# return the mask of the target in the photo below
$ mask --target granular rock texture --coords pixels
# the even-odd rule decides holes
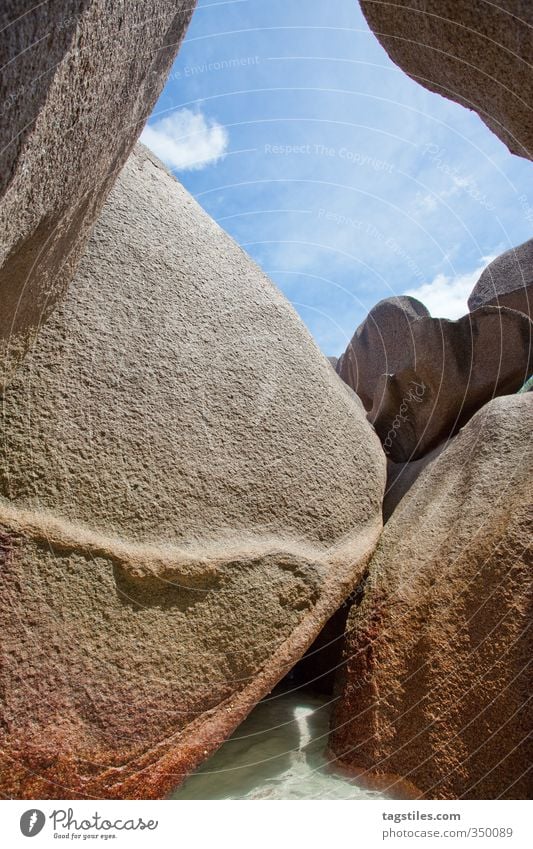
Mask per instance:
[[[141,145],[129,159],[103,211],[66,299],[54,312],[2,396],[0,510],[3,650],[0,785],[3,794],[17,797],[161,797],[216,748],[263,695],[291,668],[358,582],[380,533],[386,458],[358,400],[338,378],[289,304],[251,261]]]
[[[533,370],[533,324],[525,314],[511,309],[488,306],[478,309],[456,321],[423,317],[411,325],[412,344],[417,356],[416,365],[410,365],[391,375],[382,375],[376,387],[374,405],[369,417],[382,441],[386,455],[395,462],[405,462],[419,458],[455,433],[476,411],[493,397],[518,391]]]
[[[404,783],[427,798],[529,798],[532,789],[528,774],[532,752],[528,742],[531,729],[531,605],[532,453],[533,401],[528,394],[496,398],[482,409],[421,473],[388,521],[370,565],[362,605],[352,609],[347,622],[345,660],[330,745],[342,762],[385,784],[394,793]]]
[[[425,306],[414,298],[407,296],[399,296],[382,300],[375,306],[357,329],[348,347],[337,363],[337,373],[359,396],[368,411],[373,407],[375,390],[381,375],[395,372],[408,365],[416,368],[417,356],[410,324],[422,317],[429,317],[429,313]]]
[[[530,0],[475,0],[361,0],[361,6],[369,24],[393,61],[409,75],[427,88],[476,111],[491,130],[507,145],[511,152],[529,159],[533,158],[533,84],[531,70],[533,63],[533,5]]]
[[[0,386],[8,377],[71,279],[99,211],[159,95],[195,5],[195,0],[149,0],[127,3],[110,0],[57,0],[33,4],[17,0],[3,0],[0,11],[0,65],[3,69],[0,90],[0,296]]]
[[[521,311],[533,318],[533,239],[532,239],[502,254],[487,266],[477,282],[468,300],[469,309],[473,311],[482,306],[491,305],[502,306]]]
[[[388,521],[396,508],[426,465],[434,460],[446,446],[447,442],[442,442],[434,449],[417,460],[401,463],[387,462],[387,479],[383,505],[383,518],[384,524]]]

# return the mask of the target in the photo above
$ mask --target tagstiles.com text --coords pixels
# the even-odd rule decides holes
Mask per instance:
[[[448,828],[434,827],[432,823],[446,821],[461,821],[461,814],[443,812],[439,813],[415,811],[396,813],[382,812],[382,820],[390,826],[382,829],[382,841],[402,838],[423,839],[455,838],[464,839],[511,838],[513,834],[513,828],[505,826],[476,826]],[[395,828],[389,824],[394,823]]]

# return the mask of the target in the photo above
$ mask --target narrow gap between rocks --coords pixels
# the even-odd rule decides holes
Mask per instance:
[[[332,712],[335,701],[335,681],[342,669],[343,636],[347,618],[352,605],[361,603],[367,577],[366,573],[346,602],[326,624],[308,651],[273,691],[261,701],[218,751],[184,782],[171,796],[175,799],[360,799],[384,798],[386,794],[367,788],[338,769],[326,754]]]

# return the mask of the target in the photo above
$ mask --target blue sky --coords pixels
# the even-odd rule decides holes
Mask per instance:
[[[530,187],[531,164],[511,155],[475,114],[422,88],[395,67],[368,28],[356,0],[235,0],[212,2],[201,0],[164,90],[142,136],[204,208],[252,256],[292,302],[325,354],[339,355],[370,308],[385,296],[407,293],[420,297],[434,316],[457,318],[466,311],[466,297],[489,259],[533,235],[533,191]]]

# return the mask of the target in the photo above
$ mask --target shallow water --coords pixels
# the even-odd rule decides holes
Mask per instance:
[[[327,743],[331,702],[318,696],[299,691],[292,693],[273,693],[256,707],[247,719],[213,756],[171,796],[175,799],[262,799],[277,800],[300,799],[335,799],[339,800],[384,798],[384,794],[368,790],[358,785],[355,781],[334,773],[324,754]]]

